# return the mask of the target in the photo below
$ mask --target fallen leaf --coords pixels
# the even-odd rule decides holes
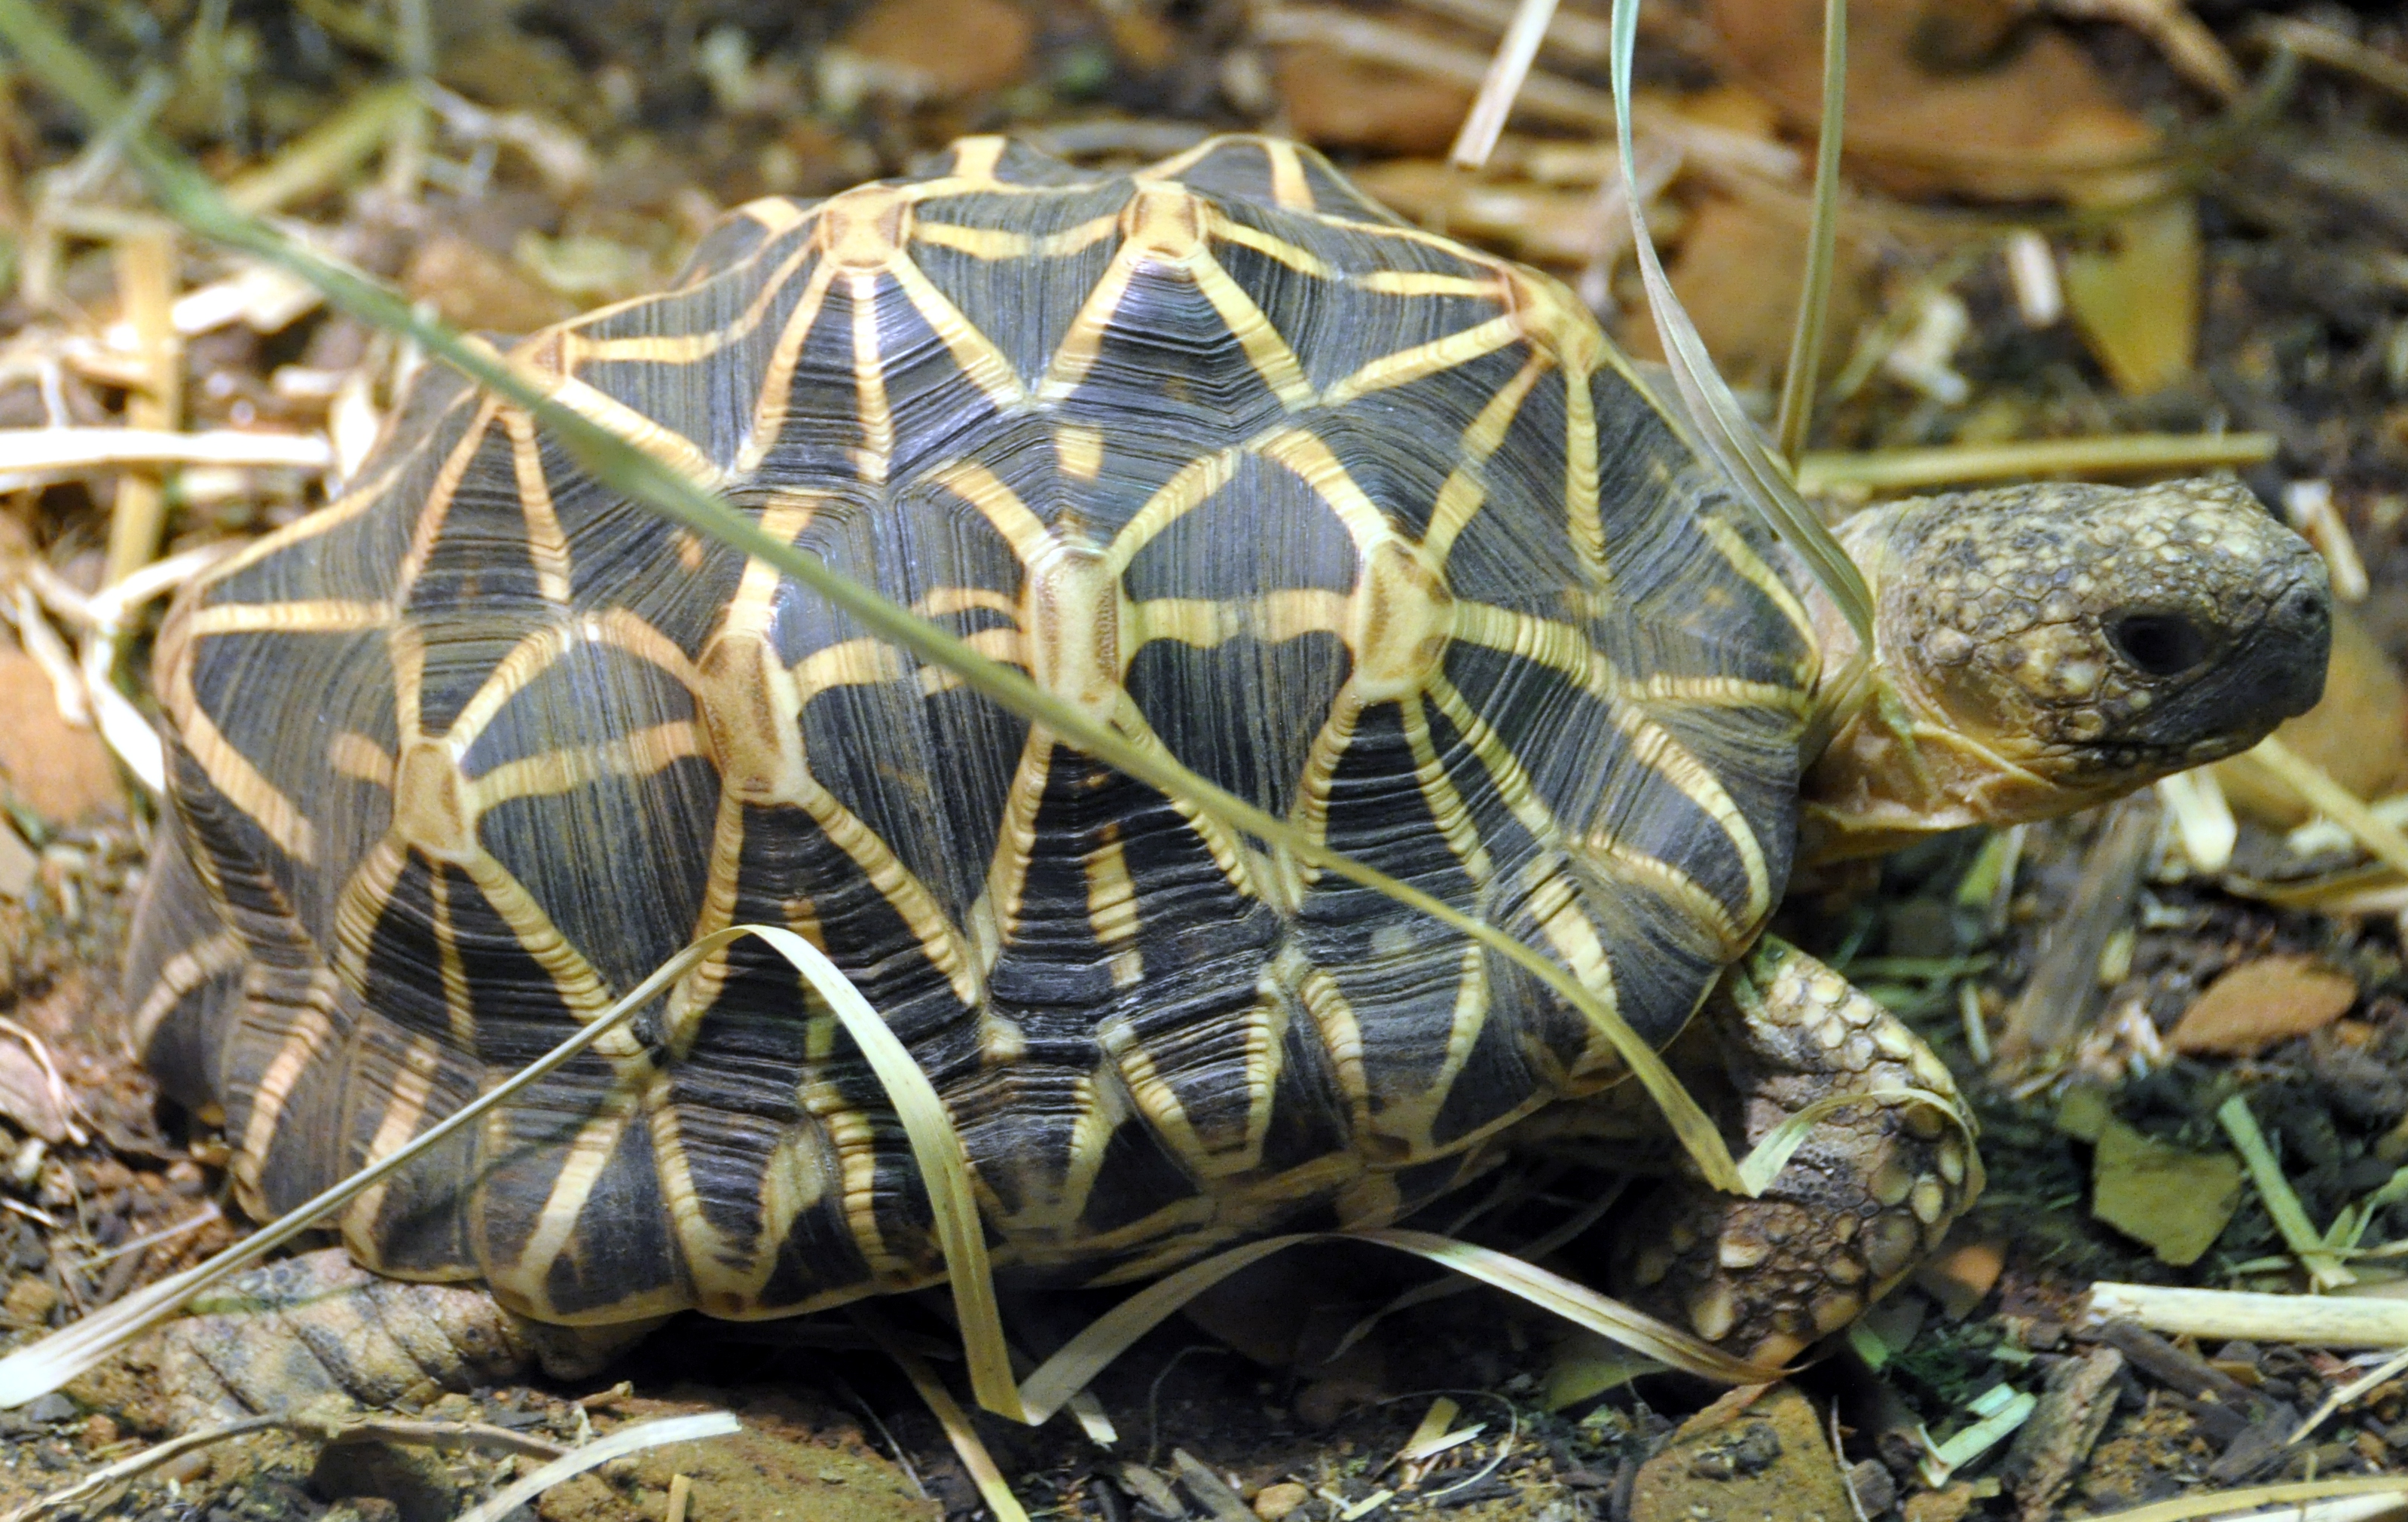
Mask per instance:
[[[2304,955],[2280,955],[2261,957],[2225,971],[2190,1003],[2169,1037],[2168,1045],[2182,1053],[2248,1056],[2280,1041],[2329,1026],[2356,1003],[2359,992],[2355,981]]]
[[[1943,1245],[1942,1252],[1920,1265],[1914,1272],[1914,1283],[1938,1302],[1949,1319],[1961,1319],[1985,1299],[2002,1272],[2009,1241],[2001,1234]]]
[[[1417,155],[1440,153],[1450,146],[1474,94],[1469,86],[1353,57],[1319,44],[1302,43],[1280,47],[1274,60],[1274,80],[1295,136],[1319,146],[1369,150],[1381,153]]]
[[[0,647],[0,777],[25,806],[53,824],[71,824],[123,810],[117,766],[96,731],[68,724],[59,711],[53,685],[37,662],[19,649]]]
[[[2085,340],[2120,391],[2132,395],[2151,395],[2181,380],[2193,367],[2200,309],[2201,250],[2195,206],[2187,198],[2154,204],[2123,217],[2106,233],[2104,246],[2076,251],[2067,256],[2061,280],[2067,304]]]
[[[2111,1121],[2101,1129],[2094,1156],[2092,1213],[2094,1217],[2151,1247],[2161,1260],[2177,1268],[2196,1261],[2218,1237],[2239,1206],[2242,1193],[2242,1164],[2229,1153],[2195,1154],[2148,1138],[2121,1122]]]
[[[1028,12],[1006,0],[882,0],[844,35],[843,47],[859,56],[904,69],[921,78],[931,94],[939,99],[958,99],[984,93],[1016,82],[1027,68],[1035,40],[1035,24]]]
[[[1846,149],[1856,175],[1900,195],[1951,191],[1991,200],[2066,194],[2093,199],[2105,180],[2121,179],[2128,194],[2130,169],[2102,173],[2096,165],[2146,151],[2157,139],[2154,130],[2122,104],[2087,55],[2057,27],[2018,24],[2012,8],[1969,0],[1855,0],[1849,7]],[[1746,81],[1776,105],[1794,129],[1810,134],[1820,114],[1822,0],[1709,0],[1708,16]]]
[[[24,1131],[54,1144],[68,1135],[68,1118],[61,1105],[59,1092],[53,1088],[49,1074],[19,1041],[0,1037],[0,1113]]]

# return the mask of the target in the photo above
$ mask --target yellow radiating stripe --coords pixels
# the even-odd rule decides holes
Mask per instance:
[[[858,420],[864,439],[855,453],[856,467],[864,481],[875,485],[886,481],[895,446],[894,422],[886,392],[877,309],[878,276],[872,273],[847,276],[852,315],[853,358]]]
[[[1233,480],[1243,449],[1232,447],[1192,459],[1165,482],[1115,536],[1105,555],[1106,567],[1113,576],[1124,574],[1139,551],[1182,515],[1205,502]]]
[[[1564,872],[1559,859],[1542,857],[1526,868],[1524,880],[1530,884],[1524,907],[1537,921],[1552,950],[1569,971],[1610,1010],[1617,1009],[1618,999],[1611,958],[1582,903],[1577,886]],[[1591,1044],[1603,1040],[1592,1030]]]
[[[1302,274],[1318,279],[1336,279],[1339,272],[1322,259],[1297,245],[1245,223],[1237,222],[1216,212],[1210,220],[1209,225],[1213,237],[1251,249]]]
[[[1016,938],[1027,870],[1031,865],[1037,835],[1036,825],[1056,742],[1047,730],[1033,725],[1026,736],[1009,787],[994,854],[988,869],[986,897],[1001,940],[1007,942]]]
[[[1265,976],[1287,991],[1312,1018],[1339,1088],[1348,1107],[1350,1139],[1358,1142],[1371,1131],[1369,1085],[1366,1067],[1360,1022],[1336,980],[1291,943],[1278,952]]]
[[[423,635],[414,625],[398,621],[388,629],[385,640],[393,671],[397,744],[403,746],[421,735],[422,696],[423,682],[424,651]]]
[[[592,620],[579,619],[569,623],[540,625],[523,637],[494,666],[455,716],[445,737],[455,756],[464,755],[509,699],[529,687],[579,643]],[[403,733],[405,749],[418,725],[413,722]],[[411,683],[414,709],[418,684]]]
[[[1130,653],[1154,639],[1166,639],[1194,647],[1211,648],[1241,635],[1274,644],[1312,633],[1345,634],[1353,618],[1350,594],[1320,588],[1291,588],[1268,592],[1257,597],[1240,600],[1166,598],[1133,604],[1130,614]]]
[[[1749,884],[1745,916],[1751,927],[1771,910],[1771,891],[1761,846],[1753,827],[1709,767],[1635,705],[1600,692],[1608,700],[1615,724],[1632,741],[1631,756],[1655,770],[1718,825],[1741,860]]]
[[[738,474],[755,471],[779,440],[791,409],[795,376],[802,351],[823,309],[837,269],[833,262],[823,259],[814,266],[793,310],[788,315],[766,362],[750,427],[738,452],[734,468]]]
[[[1049,235],[1036,236],[996,228],[982,228],[915,220],[912,241],[928,243],[973,257],[990,261],[1063,257],[1076,254],[1113,236],[1119,224],[1117,215],[1102,215]]]
[[[281,1044],[251,1090],[240,1150],[255,1168],[265,1159],[294,1089],[317,1057],[326,1049],[335,1032],[328,1005],[334,996],[327,974],[322,970],[311,975],[308,1001],[298,1006],[282,1033]]]
[[[909,1282],[915,1276],[912,1267],[898,1257],[885,1242],[878,1213],[876,1131],[869,1116],[831,1084],[813,1075],[802,1087],[804,1107],[823,1128],[836,1156],[842,1215],[854,1245],[869,1268],[873,1284],[882,1290]],[[820,1020],[833,1027],[833,1017],[822,1016]]]
[[[229,603],[194,608],[186,618],[185,629],[189,639],[237,633],[342,633],[381,628],[393,620],[393,610],[383,604],[331,599],[311,599],[261,604]]]
[[[472,391],[452,399],[439,415],[425,422],[418,443],[393,458],[380,471],[365,481],[351,482],[335,500],[271,534],[251,541],[210,566],[198,580],[197,586],[205,590],[286,549],[345,524],[380,504],[404,474],[415,466],[452,412],[477,399]]]
[[[1261,144],[1269,163],[1274,201],[1283,209],[1310,212],[1315,209],[1314,198],[1296,145],[1292,142],[1273,139]]]
[[[1684,676],[1658,673],[1627,685],[1628,695],[1645,701],[1693,704],[1715,708],[1744,709],[1774,708],[1803,714],[1813,707],[1813,695],[1803,687],[1751,681],[1727,676]]]
[[[1593,591],[1603,593],[1612,582],[1601,521],[1599,470],[1600,436],[1595,413],[1591,369],[1568,362],[1564,366],[1566,472],[1565,481],[1565,509],[1570,538],[1582,567],[1594,582]]]
[[[1326,842],[1328,807],[1336,768],[1350,746],[1363,707],[1350,682],[1335,696],[1329,712],[1312,742],[1303,772],[1298,780],[1291,811],[1292,821],[1316,842]],[[1306,882],[1319,882],[1323,869],[1315,866],[1302,869]]]
[[[1037,400],[1058,403],[1077,391],[1100,354],[1101,345],[1137,266],[1126,245],[1112,260],[1069,323],[1050,360],[1036,391]]]
[[[1097,477],[1102,465],[1105,439],[1101,429],[1089,424],[1058,424],[1054,432],[1057,467],[1067,478],[1081,481],[1092,481]]]
[[[1125,848],[1116,826],[1107,826],[1105,840],[1083,857],[1082,869],[1087,887],[1087,912],[1090,927],[1111,964],[1115,989],[1134,987],[1142,975],[1142,962],[1135,942],[1141,916],[1136,887],[1126,864]]]
[[[701,725],[692,721],[676,721],[642,728],[596,745],[559,748],[507,762],[465,783],[463,794],[479,813],[504,801],[528,797],[555,796],[586,786],[604,777],[639,779],[652,776],[681,759],[710,755]]]
[[[901,652],[879,639],[866,637],[841,641],[807,655],[791,668],[800,703],[805,706],[816,696],[838,687],[873,684],[904,680],[911,675],[911,668]]]
[[[1023,500],[982,464],[968,459],[940,467],[929,474],[929,481],[954,494],[984,516],[1024,565],[1035,561],[1053,542],[1052,535]]]
[[[1434,564],[1443,567],[1458,536],[1484,504],[1484,488],[1477,475],[1478,467],[1491,457],[1502,444],[1514,418],[1548,362],[1534,355],[1491,398],[1461,436],[1460,451],[1465,462],[1452,472],[1438,495],[1421,547]]]
[[[500,415],[512,444],[518,489],[527,535],[529,556],[536,573],[538,595],[555,604],[566,604],[572,593],[568,550],[542,465],[538,434],[531,416],[517,409],[504,409]]]
[[[1001,350],[947,298],[908,257],[898,257],[887,271],[940,341],[946,344],[966,379],[1000,409],[1015,409],[1030,400],[1018,374]]]
[[[788,253],[782,265],[761,281],[747,308],[727,324],[696,334],[670,336],[633,336],[594,338],[584,332],[602,312],[587,314],[564,334],[563,357],[572,374],[584,364],[599,362],[635,362],[680,366],[697,363],[752,337],[787,282],[819,250],[809,240]],[[721,273],[721,278],[743,267],[741,264]],[[638,299],[638,303],[658,299],[648,295]]]
[[[714,639],[738,635],[766,636],[777,590],[783,578],[768,562],[748,557],[738,587],[723,613]],[[825,494],[796,490],[781,491],[762,508],[758,525],[763,534],[791,546],[810,522]]]
[[[1436,754],[1424,703],[1415,696],[1399,704],[1403,730],[1415,764],[1416,783],[1432,815],[1434,826],[1474,885],[1484,886],[1494,870],[1477,825],[1451,778]]]
[[[1255,452],[1295,473],[1337,514],[1354,540],[1359,554],[1368,558],[1379,542],[1398,537],[1387,516],[1357,484],[1324,441],[1307,429],[1285,430],[1260,441]]]
[[[1189,149],[1170,157],[1131,171],[1128,179],[1140,183],[1173,180],[1214,152],[1227,148],[1231,142],[1244,139],[1225,136],[1215,136],[1195,145]]]
[[[399,1150],[418,1134],[439,1067],[439,1053],[431,1041],[413,1033],[407,1041],[376,1134],[354,1167],[366,1167]],[[373,1265],[381,1259],[377,1223],[393,1182],[390,1178],[361,1193],[342,1213],[342,1236],[360,1260]]]
[[[1684,916],[1713,929],[1725,960],[1735,958],[1746,946],[1749,936],[1732,919],[1725,904],[1693,877],[1670,862],[1622,842],[1609,832],[1594,832],[1582,844],[1621,870],[1619,874],[1644,883],[1675,905]]]
[[[1259,897],[1243,843],[1214,817],[1202,812],[1182,797],[1167,797],[1166,801],[1178,812],[1215,861],[1216,866],[1237,893],[1249,897]],[[1124,689],[1117,696],[1111,722],[1126,741],[1138,749],[1166,760],[1176,761]]]
[[[269,840],[295,862],[306,865],[314,863],[315,834],[313,826],[294,802],[273,784],[221,733],[192,695],[189,668],[180,662],[174,679],[181,701],[170,704],[183,745],[215,787],[226,799],[251,818]]]
[[[1821,647],[1810,614],[1786,583],[1731,524],[1711,515],[1699,515],[1696,521],[1709,541],[1741,577],[1761,591],[1784,615],[1800,635],[1811,653]],[[1819,659],[1810,655],[1807,670],[1819,664]]]
[[[534,1306],[553,1310],[547,1285],[557,1262],[571,1249],[579,1217],[636,1111],[637,1097],[624,1089],[613,1089],[601,1099],[601,1110],[568,1141],[544,1149],[560,1156],[560,1166],[534,1227],[513,1264],[489,1264],[487,1277],[494,1286]]]
[[[384,912],[408,859],[405,846],[390,833],[371,844],[337,895],[332,919],[332,946],[328,947],[336,974],[347,986],[361,992],[366,988],[366,971],[378,923]]]
[[[230,931],[222,931],[183,948],[161,966],[153,986],[131,1018],[132,1045],[137,1054],[148,1047],[160,1024],[183,998],[214,978],[243,966],[246,953],[241,940]]]
[[[1002,664],[1018,667],[1025,674],[1029,665],[1025,638],[1018,627],[981,629],[964,637],[963,642],[975,652]],[[918,668],[919,690],[924,697],[966,687],[967,683],[958,673],[946,667],[930,665]]]
[[[467,1054],[476,1054],[478,1034],[473,1000],[452,912],[450,880],[440,863],[428,863],[433,911],[433,928],[437,946],[441,984],[445,998],[448,1027],[455,1050]]]
[[[1457,367],[1524,338],[1520,319],[1509,313],[1457,333],[1384,355],[1333,384],[1324,395],[1324,405],[1335,407],[1371,393],[1398,386]]]
[[[1548,845],[1558,842],[1558,825],[1512,749],[1443,676],[1433,674],[1426,694],[1454,725],[1487,772],[1502,801],[1535,840]]]
[[[1240,345],[1258,376],[1290,411],[1313,407],[1316,397],[1295,353],[1269,318],[1217,261],[1205,252],[1191,266],[1192,279]]]
[[[952,146],[954,157],[954,167],[948,179],[959,180],[972,186],[996,184],[996,171],[1001,157],[1009,146],[1009,139],[1002,135],[978,135],[956,138]]]
[[[390,601],[396,609],[406,604],[446,522],[460,485],[477,452],[484,446],[500,406],[496,401],[480,394],[476,414],[457,443],[443,461],[413,521],[411,539],[395,572]]]
[[[589,1022],[607,1011],[613,999],[609,985],[559,930],[534,897],[498,860],[480,850],[464,867],[491,908],[500,916],[524,952],[541,967],[562,1000],[580,1022]],[[619,1067],[628,1059],[644,1060],[639,1041],[622,1027],[601,1038],[593,1049]]]
[[[1489,277],[1465,277],[1410,270],[1373,270],[1352,277],[1352,282],[1359,289],[1375,294],[1422,297],[1432,296],[1458,296],[1479,299],[1500,300],[1505,291],[1500,281]]]
[[[690,939],[701,940],[733,924],[740,883],[745,804],[731,789],[720,790],[702,901]],[[724,987],[732,946],[724,946],[709,954],[673,987],[665,1007],[662,1040],[673,1062],[686,1060],[703,1012],[717,999]]]
[[[1596,652],[1583,632],[1571,625],[1484,603],[1463,601],[1453,604],[1453,637],[1531,660],[1586,686],[1595,675]]]
[[[960,1002],[974,1009],[983,1001],[979,975],[964,939],[932,894],[903,863],[885,841],[816,782],[806,778],[798,795],[779,799],[806,810],[831,843],[850,858],[910,930],[934,967],[947,978]]]
[[[729,474],[699,444],[624,403],[577,379],[561,377],[549,387],[549,399],[580,415],[670,469],[710,490],[724,485]]]

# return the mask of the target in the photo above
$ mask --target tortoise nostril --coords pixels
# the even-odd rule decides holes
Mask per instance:
[[[2186,616],[2176,613],[2141,613],[2125,616],[2114,624],[2110,636],[2119,652],[2144,673],[2158,678],[2172,677],[2197,667],[2208,657],[2211,642],[2206,633]]]

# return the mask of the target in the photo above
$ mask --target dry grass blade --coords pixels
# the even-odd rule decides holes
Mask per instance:
[[[864,1303],[849,1307],[851,1316],[903,1371],[944,1430],[996,1522],[1028,1522],[1027,1515],[977,1433],[975,1426],[924,1358],[896,1337],[880,1314]]]
[[[1706,1178],[1719,1188],[1739,1191],[1742,1177],[1720,1134],[1656,1054],[1601,997],[1535,949],[1429,895],[1330,849],[1315,836],[1197,776],[1159,749],[1138,746],[1111,726],[1042,690],[1018,670],[979,653],[950,634],[771,535],[730,509],[709,483],[691,479],[553,398],[559,380],[415,312],[393,293],[310,253],[277,230],[235,210],[195,165],[147,134],[135,133],[123,150],[163,205],[194,233],[251,253],[308,281],[345,312],[403,335],[509,404],[526,409],[595,480],[721,544],[773,567],[863,625],[866,631],[959,677],[968,685],[1131,777],[1302,863],[1330,871],[1438,920],[1522,968],[1584,1014],[1630,1069]],[[0,0],[0,34],[41,79],[94,122],[113,121],[122,111],[116,92],[93,64],[26,0]]]
[[[1636,196],[1627,201],[1636,251],[1657,330],[1663,337],[1668,360],[1701,437],[1698,440],[1741,496],[1799,555],[1856,632],[1863,653],[1873,646],[1871,597],[1864,579],[1844,550],[1799,495],[1782,467],[1773,460],[1714,366],[1696,328],[1674,294],[1646,226],[1644,208]],[[1639,0],[1614,0],[1612,77],[1618,148],[1625,181],[1635,184],[1638,179],[1628,108]]]
[[[320,436],[225,431],[194,434],[158,429],[64,426],[0,430],[0,472],[29,475],[93,471],[135,466],[181,465],[323,470],[333,464],[332,447]]]
[[[1190,1265],[1140,1290],[1082,1329],[1022,1385],[1020,1395],[1033,1420],[1043,1420],[1158,1323],[1223,1279],[1279,1251],[1310,1242],[1361,1242],[1406,1252],[1487,1284],[1594,1332],[1701,1377],[1732,1384],[1766,1383],[1783,1377],[1784,1371],[1745,1362],[1688,1333],[1577,1284],[1505,1253],[1426,1232],[1393,1228],[1362,1232],[1311,1232],[1284,1235],[1241,1245]]]
[[[1801,458],[1811,424],[1828,317],[1836,249],[1846,79],[1846,0],[1825,0],[1823,88],[1812,219],[1797,322],[1784,376],[1775,433],[1782,457],[1793,466]]]
[[[1514,101],[1525,83],[1556,8],[1556,0],[1520,0],[1512,20],[1497,50],[1452,149],[1449,161],[1460,168],[1475,170],[1484,167],[1505,125]]]
[[[498,1522],[556,1485],[600,1465],[652,1447],[731,1434],[741,1429],[741,1423],[729,1412],[711,1412],[629,1425],[552,1461],[460,1515],[455,1522]]]
[[[2301,1420],[2287,1440],[2291,1445],[2302,1442],[2333,1414],[2408,1371],[2408,1352],[2403,1352],[2385,1360],[2358,1378],[2333,1390],[2315,1411]]]
[[[737,927],[765,940],[796,969],[827,1003],[872,1067],[906,1130],[916,1167],[928,1194],[935,1227],[946,1267],[975,1396],[983,1407],[1016,1420],[1027,1420],[1015,1385],[965,1149],[940,1098],[923,1070],[876,1011],[826,955],[790,929],[755,925]]]
[[[2408,1500],[2408,1484],[2396,1477],[2358,1477],[2320,1481],[2291,1482],[2193,1495],[2109,1514],[2098,1514],[2080,1522],[2190,1522],[2206,1518],[2258,1516],[2269,1522],[2372,1522]],[[2311,1508],[2308,1503],[2345,1498],[2390,1498],[2380,1510],[2339,1513]],[[2258,1509],[2270,1507],[2284,1508],[2272,1513]]]
[[[2149,434],[1975,445],[1956,445],[1856,452],[1808,453],[1799,460],[1799,488],[1808,494],[1839,491],[1889,492],[2057,475],[2114,475],[2256,467],[2273,458],[2279,441],[2270,432],[2202,435]]]

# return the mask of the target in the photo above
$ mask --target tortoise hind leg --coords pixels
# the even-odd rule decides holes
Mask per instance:
[[[356,1266],[341,1249],[327,1249],[247,1271],[198,1300],[192,1314],[162,1328],[149,1347],[169,1426],[183,1431],[260,1412],[295,1410],[331,1396],[376,1406],[422,1403],[447,1390],[466,1391],[525,1379],[538,1364],[555,1378],[578,1378],[596,1371],[658,1323],[651,1322],[590,1328],[541,1326],[507,1311],[481,1286],[383,1280]]]
[[[1615,1292],[1744,1357],[1775,1364],[1850,1323],[1933,1249],[1983,1187],[1982,1168],[1966,1131],[1931,1104],[1902,1102],[1899,1091],[1921,1091],[1963,1115],[1964,1107],[1944,1067],[1898,1018],[1812,957],[1768,936],[1728,977],[1699,1015],[1729,1074],[1750,1145],[1809,1105],[1833,1096],[1875,1096],[1821,1113],[1778,1178],[1755,1200],[1722,1194],[1693,1179],[1669,1184],[1644,1204],[1616,1267]]]

